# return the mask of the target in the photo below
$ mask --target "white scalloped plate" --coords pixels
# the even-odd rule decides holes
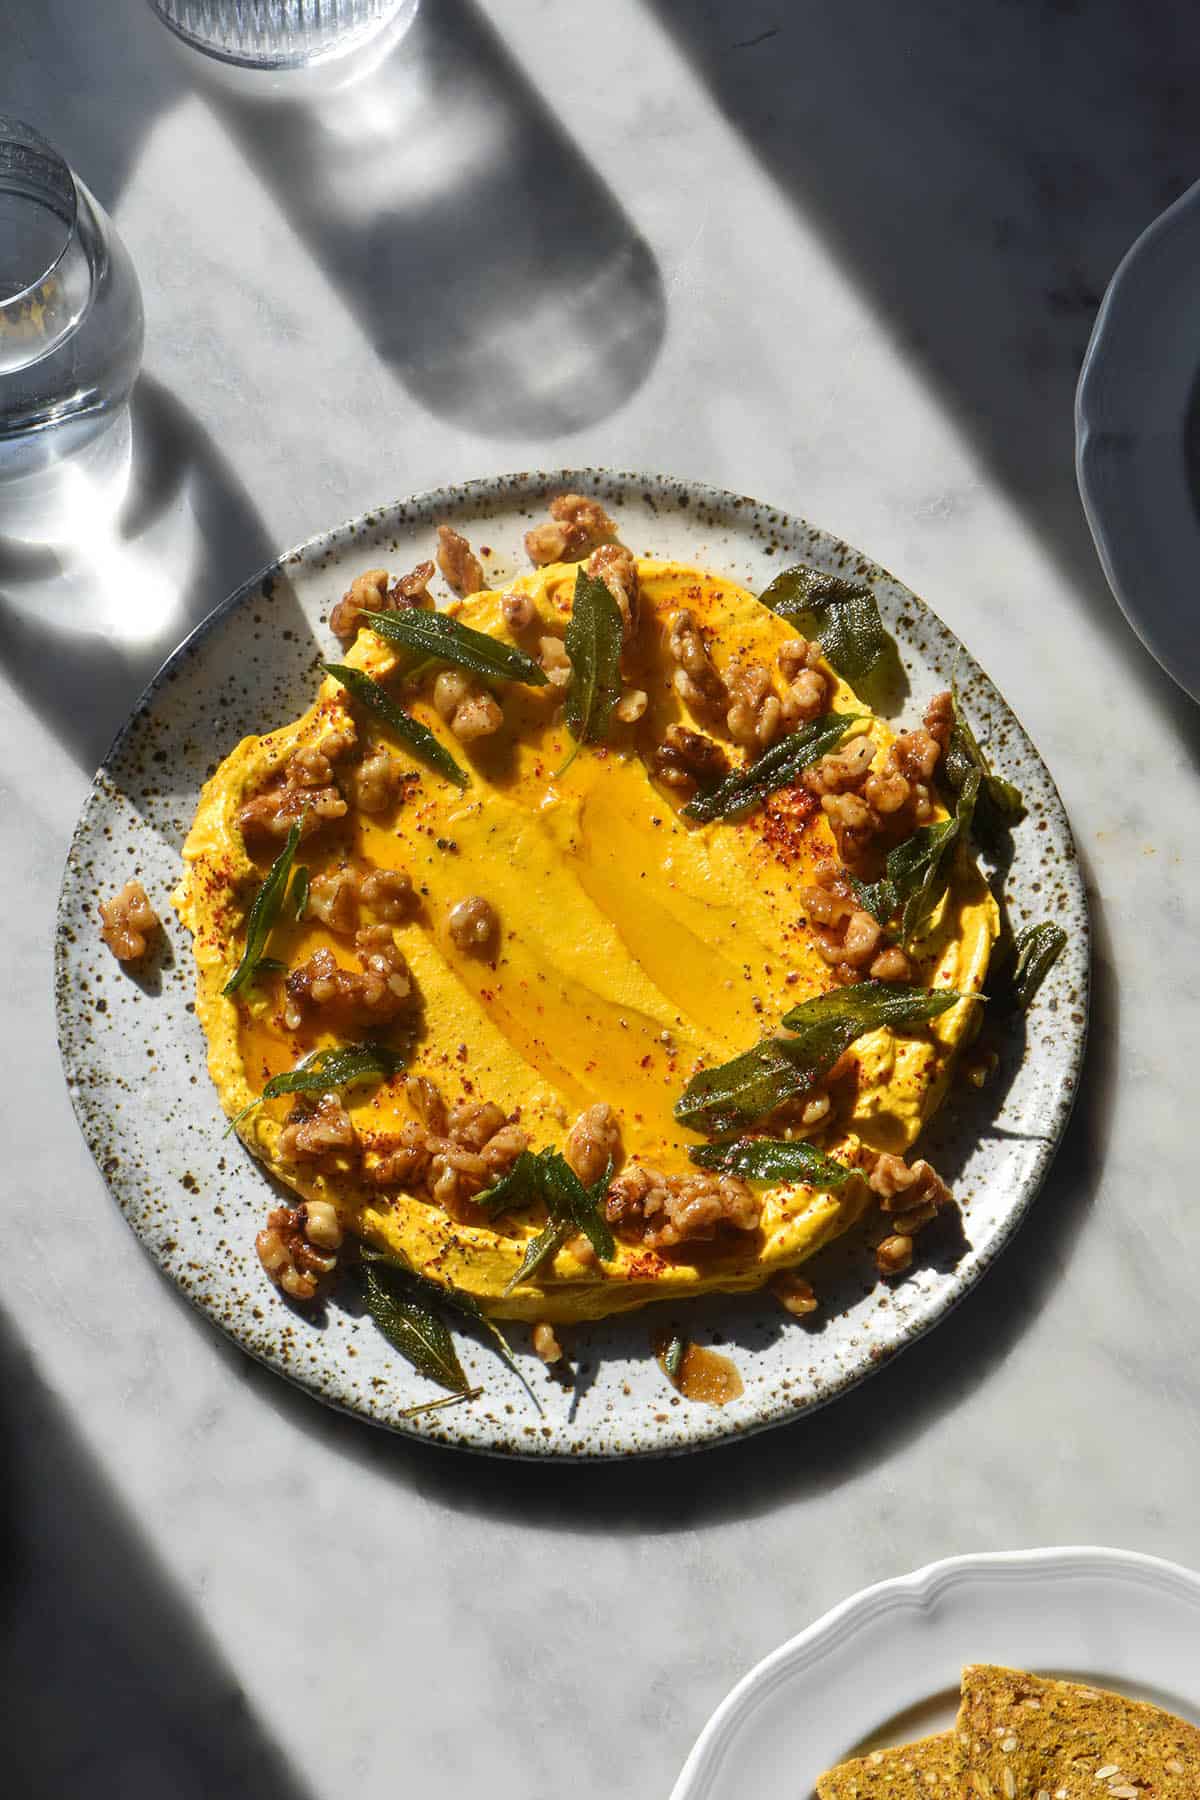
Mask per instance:
[[[98,774],[71,845],[60,902],[56,973],[60,1046],[79,1123],[118,1204],[150,1254],[182,1291],[241,1346],[321,1399],[388,1427],[491,1453],[593,1458],[688,1450],[796,1417],[845,1391],[942,1318],[965,1295],[1008,1241],[1039,1188],[1072,1108],[1086,1033],[1089,945],[1086,899],[1069,827],[1050,774],[1003,698],[941,621],[893,577],[827,533],[746,498],[656,476],[571,470],[486,480],[405,500],[320,535],[281,558],[221,606],[170,659],[141,700]],[[399,571],[428,554],[436,521],[451,518],[480,548],[493,585],[524,567],[522,534],[553,493],[575,488],[603,497],[637,553],[679,557],[728,573],[757,593],[785,562],[801,560],[870,582],[899,645],[912,687],[909,717],[954,674],[980,736],[1029,800],[1029,818],[1016,828],[1005,886],[1015,927],[1050,915],[1068,927],[1069,944],[1021,1032],[1006,1034],[1000,1070],[981,1094],[960,1086],[927,1135],[928,1155],[950,1176],[962,1209],[960,1230],[929,1238],[921,1264],[885,1294],[859,1234],[822,1254],[813,1271],[824,1305],[809,1328],[791,1321],[768,1295],[696,1302],[685,1314],[696,1340],[727,1342],[743,1376],[744,1393],[721,1410],[684,1401],[667,1384],[651,1352],[652,1333],[673,1317],[661,1307],[568,1334],[574,1387],[551,1380],[519,1329],[513,1335],[545,1411],[481,1342],[460,1339],[465,1368],[486,1390],[477,1402],[411,1419],[404,1412],[437,1393],[391,1350],[341,1291],[314,1319],[289,1306],[261,1275],[252,1240],[275,1195],[263,1170],[225,1130],[191,1006],[194,984],[190,939],[166,903],[202,780],[243,735],[288,722],[311,704],[318,662],[333,649],[326,615],[354,574],[381,563]],[[137,974],[119,968],[98,943],[95,898],[139,877],[165,920],[163,955]]]
[[[961,1667],[974,1661],[1007,1664],[1041,1674],[1081,1679],[1153,1702],[1200,1724],[1200,1577],[1183,1567],[1134,1553],[1101,1548],[1053,1548],[957,1557],[860,1591],[766,1658],[730,1692],[702,1732],[671,1795],[678,1800],[810,1800],[818,1775],[838,1761],[943,1729],[954,1720]]]

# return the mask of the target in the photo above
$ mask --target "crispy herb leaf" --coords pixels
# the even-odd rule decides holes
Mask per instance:
[[[291,826],[283,849],[272,865],[252,904],[248,917],[246,943],[239,965],[224,987],[223,993],[228,996],[240,991],[252,981],[262,964],[264,952],[272,929],[281,911],[294,859],[301,835],[301,823],[297,822]]]
[[[852,685],[858,685],[886,656],[892,643],[879,615],[875,596],[869,587],[800,564],[781,572],[759,597],[762,603],[793,624],[806,637],[819,639],[825,657],[832,667]]]
[[[434,660],[453,663],[485,678],[520,682],[538,686],[547,684],[548,678],[541,666],[519,648],[494,639],[448,615],[419,609],[381,613],[363,609],[361,616],[378,636]]]
[[[1066,931],[1056,923],[1047,921],[1024,929],[1015,940],[1016,960],[1010,982],[1014,1005],[1022,1012],[1028,1009],[1047,974],[1061,955],[1068,941]]]
[[[263,1101],[293,1093],[323,1093],[331,1089],[344,1088],[364,1081],[389,1077],[405,1067],[405,1059],[401,1054],[385,1046],[368,1045],[331,1047],[309,1054],[296,1068],[270,1078],[259,1095],[240,1110],[230,1122],[226,1135]]]
[[[866,884],[850,874],[849,884],[859,906],[872,915],[880,925],[886,925],[894,912],[897,904],[895,886],[885,877],[874,884]]]
[[[288,899],[289,909],[296,922],[300,921],[303,916],[310,892],[310,873],[307,867],[301,865],[295,868]]]
[[[402,1410],[395,1416],[401,1419],[410,1419],[428,1412],[437,1411],[477,1399],[484,1392],[480,1386],[448,1394],[440,1398],[419,1403]]]
[[[969,771],[956,800],[955,813],[950,819],[922,827],[888,854],[887,877],[902,911],[900,933],[902,942],[908,946],[922,933],[948,888],[957,847],[969,834],[982,778],[977,769]]]
[[[995,774],[963,713],[956,691],[954,695],[954,723],[942,766],[945,781],[953,792],[960,793],[972,771],[977,771],[981,779],[979,798],[981,811],[990,814],[993,820],[1008,825],[1022,817],[1025,810],[1023,796],[1016,786]]]
[[[542,1200],[549,1216],[546,1226],[528,1245],[520,1267],[505,1288],[506,1295],[527,1280],[576,1233],[584,1233],[601,1261],[613,1261],[617,1249],[601,1205],[612,1175],[612,1164],[591,1188],[586,1188],[559,1152],[547,1148],[535,1154],[527,1153],[528,1163],[519,1158],[512,1173],[517,1179],[504,1204],[527,1204],[536,1199]],[[503,1184],[498,1184],[484,1199],[486,1204]]]
[[[361,1271],[367,1307],[377,1328],[419,1373],[452,1392],[464,1393],[469,1386],[449,1331],[442,1319],[426,1305],[412,1297],[394,1292],[386,1283],[377,1265],[364,1263]]]
[[[377,682],[363,672],[348,665],[323,664],[321,669],[341,683],[353,697],[372,710],[384,724],[420,761],[461,788],[469,784],[469,776],[439,741],[432,732],[402,709]]]
[[[714,787],[697,794],[683,809],[684,816],[702,822],[739,815],[760,803],[771,793],[795,780],[803,770],[837,747],[846,733],[857,721],[857,715],[830,713],[808,722],[801,729],[782,738],[756,759],[730,774]]]
[[[693,1147],[689,1152],[691,1160],[702,1168],[760,1181],[799,1181],[817,1188],[831,1188],[841,1185],[853,1172],[849,1167],[826,1155],[807,1142],[748,1138],[736,1142]]]
[[[620,660],[622,641],[622,620],[619,608],[602,579],[588,576],[581,567],[577,574],[571,618],[565,631],[564,646],[573,669],[573,678],[566,696],[565,719],[577,746],[606,739],[613,710],[620,695]]]
[[[526,1150],[521,1152],[507,1174],[491,1187],[475,1197],[475,1204],[490,1216],[495,1216],[504,1211],[532,1205],[542,1200],[541,1165],[538,1155]]]
[[[722,1065],[701,1071],[691,1079],[674,1109],[678,1121],[716,1137],[750,1126],[788,1100],[811,1090],[857,1037],[883,1026],[902,1026],[925,1022],[945,1011],[962,996],[949,989],[929,990],[892,982],[868,981],[824,994],[791,1009],[781,1022],[793,1036],[769,1038]]]
[[[664,1371],[673,1383],[677,1383],[688,1347],[688,1339],[682,1332],[676,1331],[667,1346],[663,1358]]]
[[[379,1250],[363,1243],[360,1247],[360,1257],[365,1264],[384,1266],[393,1272],[430,1306],[443,1305],[469,1320],[492,1339],[498,1354],[527,1387],[507,1339],[498,1323],[487,1316],[473,1297],[452,1285],[442,1286],[416,1271],[403,1255]],[[529,1390],[538,1410],[542,1410],[536,1396]]]

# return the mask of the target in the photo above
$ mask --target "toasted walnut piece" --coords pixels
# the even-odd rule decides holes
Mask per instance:
[[[832,694],[832,682],[820,665],[821,645],[797,637],[782,644],[777,654],[778,664],[788,686],[781,702],[784,728],[792,730],[826,711]]]
[[[455,946],[465,952],[482,952],[495,942],[499,932],[499,916],[491,902],[481,895],[475,895],[463,899],[451,909],[447,921],[449,934]]]
[[[852,867],[858,863],[863,851],[879,829],[879,817],[859,795],[853,793],[823,794],[821,801],[822,810],[829,820],[836,837],[840,854],[845,863]]]
[[[330,628],[337,637],[345,639],[353,636],[358,628],[362,610],[383,611],[387,603],[388,572],[384,569],[372,569],[356,577],[342,598],[332,609],[329,620]]]
[[[577,1233],[565,1242],[564,1249],[573,1259],[585,1267],[597,1269],[602,1266],[599,1258],[589,1239],[582,1233]]]
[[[780,644],[776,653],[777,663],[785,680],[791,684],[803,671],[816,669],[820,661],[821,647],[818,642],[795,637]]]
[[[548,635],[540,638],[538,661],[553,686],[563,689],[570,685],[573,673],[571,662],[562,639]]]
[[[333,771],[330,759],[321,745],[313,744],[298,748],[289,759],[288,778],[292,786],[308,789],[328,786],[332,782]]]
[[[606,544],[595,550],[588,559],[585,570],[588,575],[602,581],[615,602],[621,615],[623,642],[628,645],[636,628],[639,596],[639,583],[636,563],[631,553],[621,544]]]
[[[335,1092],[322,1095],[315,1109],[310,1111],[302,1107],[297,1108],[282,1129],[277,1150],[282,1160],[289,1163],[320,1163],[357,1148],[357,1135],[352,1121]]]
[[[310,884],[306,909],[308,915],[317,919],[333,932],[344,935],[353,935],[357,927],[358,915],[359,881],[356,873],[349,866],[314,876]]]
[[[540,1322],[533,1327],[532,1338],[532,1348],[545,1364],[551,1365],[561,1360],[563,1356],[563,1350],[552,1326],[546,1322]]]
[[[728,693],[731,703],[726,714],[726,727],[733,740],[753,751],[766,748],[774,741],[783,721],[783,707],[774,689],[769,671],[763,664],[751,663],[734,669],[728,680]]]
[[[858,736],[824,756],[803,772],[801,779],[803,787],[809,792],[819,796],[844,793],[860,789],[867,779],[875,752],[874,746],[869,736]]]
[[[896,764],[910,779],[928,782],[932,779],[941,753],[941,746],[936,737],[926,730],[920,728],[901,734],[896,738],[893,748]]]
[[[913,786],[895,765],[893,753],[890,749],[882,769],[869,774],[863,788],[863,797],[875,811],[885,816],[897,813],[909,802]]]
[[[496,699],[462,670],[447,669],[440,672],[435,680],[433,698],[435,707],[456,737],[465,743],[492,734],[503,724],[503,712]]]
[[[448,1127],[446,1105],[440,1091],[434,1082],[427,1077],[416,1075],[407,1078],[405,1085],[406,1097],[422,1123],[429,1132],[437,1136],[446,1136]]]
[[[524,541],[527,554],[536,565],[558,562],[578,560],[599,544],[616,536],[616,525],[598,502],[576,494],[556,496],[548,505],[552,522],[538,525],[526,533]]]
[[[149,934],[161,928],[161,922],[150,903],[141,883],[131,879],[111,900],[98,903],[102,923],[101,938],[120,962],[134,961],[145,955]]]
[[[838,932],[821,928],[817,929],[817,948],[826,962],[848,969],[852,978],[862,972],[875,958],[882,935],[881,927],[871,914],[861,909],[853,909],[844,920]]]
[[[952,691],[946,690],[932,696],[927,706],[923,719],[924,729],[938,744],[943,754],[948,745],[955,718],[955,705]]]
[[[663,743],[656,748],[653,757],[653,772],[667,787],[691,791],[698,785],[717,780],[728,772],[728,759],[722,747],[714,740],[679,724],[668,725]]]
[[[477,593],[485,587],[483,570],[467,539],[452,527],[442,524],[437,527],[438,544],[436,554],[437,566],[450,587],[460,596]]]
[[[299,1030],[309,1011],[327,1010],[359,1023],[381,1025],[391,1021],[413,1001],[413,983],[406,959],[393,940],[391,928],[386,923],[360,927],[354,938],[362,972],[357,973],[340,967],[328,948],[317,949],[305,964],[292,971],[285,980],[285,1024],[289,1030]]]
[[[464,1099],[450,1110],[447,1129],[448,1135],[456,1144],[476,1152],[482,1151],[494,1135],[500,1131],[506,1123],[503,1111],[495,1102],[482,1102]]]
[[[849,918],[856,909],[847,892],[842,892],[840,883],[836,886],[805,886],[798,890],[797,898],[811,922],[820,926],[832,928],[840,925]]]
[[[505,621],[511,631],[518,633],[525,631],[532,625],[537,615],[535,604],[529,595],[517,592],[504,595],[501,601],[501,610]]]
[[[307,1301],[315,1297],[320,1277],[332,1273],[337,1263],[336,1252],[342,1244],[342,1232],[335,1207],[328,1202],[308,1201],[292,1210],[286,1207],[271,1209],[265,1227],[256,1237],[256,1250],[265,1272],[292,1299]]]
[[[424,1126],[414,1121],[406,1124],[401,1130],[393,1147],[385,1150],[373,1160],[366,1163],[364,1173],[369,1181],[381,1188],[401,1188],[415,1192],[423,1187],[431,1165],[431,1152],[428,1134]]]
[[[886,1212],[897,1212],[910,1209],[920,1203],[929,1202],[937,1209],[952,1202],[952,1195],[941,1178],[926,1159],[919,1159],[910,1166],[898,1155],[882,1152],[877,1156],[868,1179],[868,1185],[880,1200],[881,1209]]]
[[[695,712],[723,712],[729,702],[725,683],[713,664],[704,639],[692,613],[686,608],[678,611],[671,620],[667,640],[667,651],[676,665],[673,681],[674,688],[681,700]]]
[[[509,1171],[519,1155],[528,1147],[528,1135],[522,1128],[514,1123],[505,1123],[487,1141],[480,1152],[493,1180]]]
[[[362,812],[373,814],[384,812],[393,805],[408,780],[408,772],[400,760],[381,747],[377,747],[365,755],[350,779],[353,801]]]
[[[564,1148],[565,1159],[584,1186],[591,1187],[602,1178],[609,1165],[615,1166],[621,1156],[621,1135],[619,1122],[613,1109],[609,1104],[601,1102],[588,1107],[579,1115],[567,1136]]]
[[[648,696],[645,690],[634,688],[624,690],[614,708],[614,716],[620,723],[636,723],[645,715],[648,704]]]
[[[735,1177],[704,1174],[666,1177],[646,1165],[632,1165],[611,1183],[604,1208],[609,1222],[631,1235],[637,1235],[648,1248],[667,1249],[689,1240],[708,1240],[723,1228],[749,1232],[758,1228],[762,1207],[746,1183]]]
[[[286,777],[243,803],[238,815],[238,826],[248,843],[270,844],[284,840],[293,824],[300,822],[302,839],[308,839],[326,823],[345,817],[348,805],[337,786],[313,788],[294,784]]]
[[[889,1235],[877,1246],[875,1255],[876,1267],[880,1275],[887,1276],[902,1273],[911,1265],[913,1254],[913,1241],[911,1237],[900,1235]]]
[[[401,922],[411,914],[416,904],[416,899],[411,878],[404,870],[374,869],[361,876],[358,890],[361,903],[373,913],[378,921],[389,924]]]
[[[783,1271],[772,1279],[769,1285],[772,1292],[786,1310],[795,1317],[809,1316],[818,1309],[819,1302],[813,1289],[807,1281],[793,1271]]]
[[[894,982],[909,982],[912,978],[913,972],[911,961],[905,951],[897,945],[886,945],[870,963],[868,972],[870,979]]]

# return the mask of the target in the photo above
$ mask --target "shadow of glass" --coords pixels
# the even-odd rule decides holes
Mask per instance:
[[[143,374],[133,396],[129,482],[118,504],[103,498],[92,505],[83,490],[70,539],[46,547],[0,535],[0,656],[10,677],[87,774],[96,767],[132,705],[167,655],[248,571],[265,564],[273,552],[248,496],[222,455],[180,403],[154,380]]]
[[[203,83],[208,98],[368,331],[377,352],[429,412],[486,435],[540,437],[586,428],[614,412],[642,384],[655,358],[665,329],[665,298],[657,263],[612,194],[587,163],[508,53],[494,28],[470,0],[440,0],[421,9],[410,32],[380,65],[343,93],[301,100],[244,98],[215,80]]]
[[[244,1693],[192,1608],[156,1562],[59,1405],[36,1376],[27,1355],[0,1315],[0,1670],[7,1718],[17,1727],[6,1734],[4,1791],[27,1800],[54,1800],[74,1790],[126,1800],[210,1800],[305,1800],[311,1791],[251,1711]]]
[[[705,80],[721,109],[799,213],[815,224],[863,291],[873,295],[893,337],[930,380],[954,419],[1038,531],[1069,580],[1075,601],[1121,653],[1132,676],[1200,761],[1200,714],[1133,638],[1107,589],[1083,517],[1074,480],[1073,398],[1080,365],[1100,298],[1119,260],[1140,231],[1193,180],[1200,155],[1200,117],[1191,101],[1200,75],[1200,40],[1188,9],[1165,5],[1132,12],[1121,0],[1093,0],[1082,37],[1076,0],[963,8],[945,0],[904,7],[873,0],[851,9],[825,1],[789,10],[772,0],[644,0]]]

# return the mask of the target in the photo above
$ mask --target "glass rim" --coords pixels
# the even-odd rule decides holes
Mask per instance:
[[[26,187],[15,185],[5,177],[4,154],[7,147],[20,148],[32,153],[48,164],[51,172],[60,178],[56,196],[67,209],[65,213],[54,208],[64,227],[63,240],[52,260],[21,289],[0,299],[0,317],[26,302],[50,279],[62,263],[72,245],[78,226],[79,200],[78,186],[72,170],[60,152],[39,132],[25,121],[0,112],[0,193],[11,192],[24,195],[34,204],[46,204],[50,197],[49,186],[43,201]]]

